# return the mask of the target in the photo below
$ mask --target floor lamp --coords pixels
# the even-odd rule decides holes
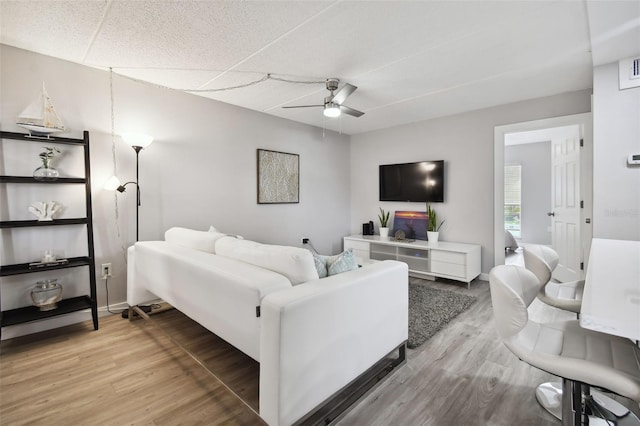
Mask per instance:
[[[105,189],[113,191],[116,190],[120,192],[124,192],[128,184],[135,184],[136,186],[137,199],[136,210],[136,241],[139,241],[139,209],[141,202],[139,180],[139,152],[151,144],[153,140],[151,136],[143,134],[125,133],[121,136],[124,141],[134,149],[136,154],[136,180],[121,184],[119,179],[116,176],[112,176],[105,184]]]

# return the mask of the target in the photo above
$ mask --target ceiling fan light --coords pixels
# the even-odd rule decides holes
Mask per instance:
[[[324,113],[323,111],[324,116],[331,118],[340,117],[341,113],[339,105],[336,104],[332,102],[328,102],[330,103],[325,104],[324,109]]]

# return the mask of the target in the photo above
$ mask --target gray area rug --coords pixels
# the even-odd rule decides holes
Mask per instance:
[[[476,297],[464,295],[449,291],[434,289],[420,285],[409,284],[409,332],[408,347],[412,349],[416,348],[422,344],[445,326],[458,315],[466,310],[476,301]]]

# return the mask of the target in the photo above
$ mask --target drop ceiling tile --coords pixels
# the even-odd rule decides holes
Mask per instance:
[[[330,5],[331,3],[318,1],[302,2],[291,1],[273,2],[207,1],[141,1],[115,0],[111,5],[102,28],[86,60],[94,64],[117,67],[182,68],[217,71],[222,71],[246,58]]]
[[[268,80],[257,85],[249,87],[227,91],[209,93],[204,95],[207,97],[258,111],[267,111],[276,108],[280,108],[285,104],[294,104],[298,105],[304,103],[295,101],[287,102],[292,99],[305,99],[311,96],[313,100],[312,104],[323,104],[324,96],[329,93],[324,88],[324,84],[308,85],[300,85],[280,82],[272,80]]]
[[[100,23],[106,6],[106,2],[82,1],[12,1],[2,0],[0,4],[0,43],[31,51],[72,61],[81,62],[89,46],[93,35]]]
[[[20,2],[0,0],[1,43],[104,68],[113,66],[117,73],[171,88],[218,88],[244,84],[270,73],[304,79],[335,77],[360,87],[344,103],[367,114],[360,118],[324,119],[321,108],[281,109],[282,105],[320,104],[328,93],[322,84],[308,86],[271,81],[240,89],[198,94],[205,97],[316,126],[352,134],[500,104],[591,87],[592,69],[587,26],[590,20],[594,61],[612,61],[611,57],[634,49],[639,43],[639,1],[627,2],[612,0],[605,3],[587,0],[588,18],[583,2],[573,1],[339,1],[335,2],[209,1],[64,1]],[[93,47],[84,59],[88,45]]]
[[[640,1],[618,1],[612,0],[607,2],[590,0],[586,2],[591,33],[593,61],[594,67],[634,56],[640,55]]]
[[[589,58],[583,56],[580,68],[574,63],[540,69],[534,69],[519,73],[513,73],[494,79],[473,83],[448,90],[367,111],[364,120],[351,122],[345,127],[348,134],[354,134],[434,118],[531,99],[549,96],[560,93],[582,90],[587,87],[592,79],[591,69],[587,66]]]
[[[239,68],[243,70],[269,70],[273,72],[301,75],[318,75],[348,79],[404,59],[460,38],[466,38],[486,30],[487,20],[492,23],[521,19],[548,2],[442,2],[374,2],[366,1],[339,3],[243,63]]]
[[[118,74],[138,80],[161,86],[179,90],[197,89],[221,73],[214,71],[187,70],[161,69],[118,68],[113,70],[116,75]]]
[[[278,108],[286,103],[295,103],[295,100],[316,94],[314,103],[322,103],[323,98],[328,94],[325,87],[324,79],[313,77],[302,78],[295,76],[273,75],[273,79],[269,79],[247,87],[204,93],[206,97],[260,111],[264,111],[273,108]],[[267,74],[228,72],[203,87],[207,89],[221,89],[244,85],[259,81],[266,78]],[[284,82],[274,79],[281,78],[293,81],[315,82],[311,84]]]
[[[524,72],[554,63],[573,61],[577,57],[588,58],[588,33],[582,25],[568,25],[563,19],[557,18],[557,24],[552,26],[546,14],[537,14],[537,20],[530,16],[527,22],[515,22],[495,28],[490,28],[467,38],[457,39],[445,45],[441,45],[422,53],[359,76],[351,80],[362,88],[359,94],[367,93],[367,88],[375,88],[375,97],[367,99],[373,103],[365,102],[364,108],[376,108],[375,102],[382,103],[395,102],[477,81],[499,77],[500,75],[515,72]],[[580,11],[570,8],[565,8],[563,15],[555,11],[555,15],[567,17]],[[541,21],[546,21],[545,31],[534,31],[541,26]],[[506,32],[510,37],[503,37]]]

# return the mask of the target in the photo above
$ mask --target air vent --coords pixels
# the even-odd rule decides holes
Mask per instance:
[[[619,85],[620,89],[627,89],[635,87],[640,87],[640,57],[636,57],[634,58],[630,58],[619,61]]]

